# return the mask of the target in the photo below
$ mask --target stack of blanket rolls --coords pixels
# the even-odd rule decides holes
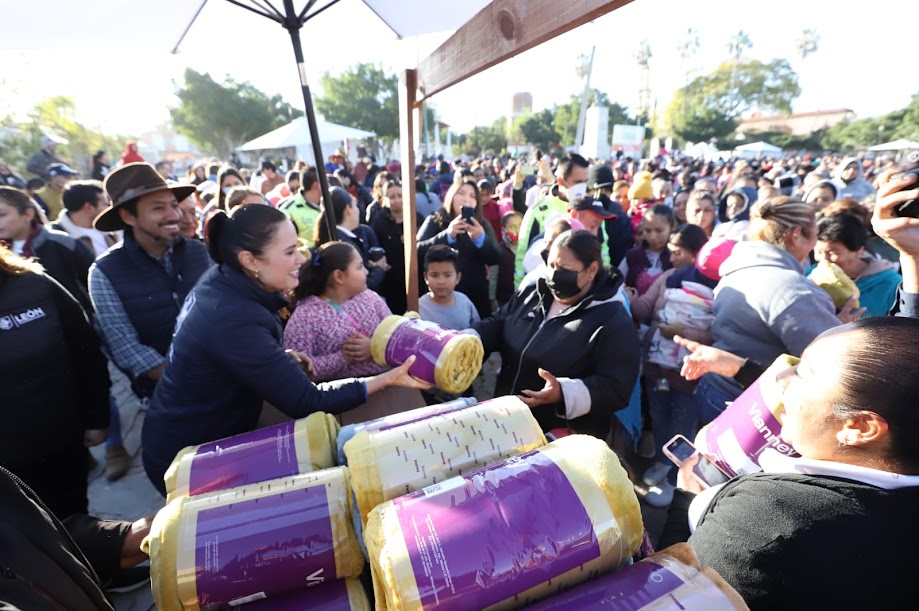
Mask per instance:
[[[449,609],[520,608],[559,595],[584,582],[600,579],[633,563],[644,536],[638,500],[615,454],[600,439],[574,435],[549,443],[526,405],[514,396],[477,403],[466,399],[425,407],[341,429],[334,418],[324,413],[181,451],[166,476],[169,503],[157,516],[143,547],[150,554],[152,586],[158,609],[353,609]],[[668,557],[640,575],[669,574],[676,590],[686,583],[709,585],[704,576],[674,567],[681,560]],[[618,587],[627,596],[648,587],[637,577]],[[613,588],[603,587],[605,599]]]

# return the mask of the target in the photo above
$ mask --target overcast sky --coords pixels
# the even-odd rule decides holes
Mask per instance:
[[[597,46],[592,84],[623,105],[636,107],[640,75],[634,56],[642,39],[648,39],[652,53],[650,76],[652,96],[663,113],[675,88],[684,85],[687,68],[698,74],[709,72],[727,57],[727,44],[734,33],[743,28],[754,44],[745,56],[764,61],[779,57],[788,58],[799,75],[802,93],[793,106],[799,112],[849,107],[860,117],[874,116],[904,107],[919,89],[914,63],[915,12],[897,17],[909,3],[893,0],[875,0],[852,9],[828,0],[773,0],[767,3],[742,3],[723,0],[637,0],[621,9],[487,71],[433,98],[438,115],[460,133],[509,113],[513,92],[530,91],[536,110],[563,102],[584,86],[573,72],[579,57]],[[240,81],[248,80],[268,94],[281,93],[292,105],[303,107],[288,35],[279,26],[219,0],[210,0],[176,56],[168,53],[184,26],[177,18],[174,31],[147,33],[140,27],[133,45],[105,50],[104,40],[88,41],[87,48],[0,50],[0,115],[24,113],[46,95],[69,95],[76,99],[78,119],[106,133],[141,133],[169,119],[168,107],[174,103],[173,86],[187,65],[221,80],[227,73]],[[302,32],[310,82],[317,88],[321,72],[337,73],[358,62],[377,62],[394,71],[414,66],[447,37],[444,33],[400,40],[360,0],[344,0],[306,25]],[[817,52],[804,61],[796,54],[795,43],[805,28],[816,28],[821,38]],[[681,59],[677,47],[689,27],[697,31],[702,46],[688,65]],[[80,9],[65,0],[41,0],[41,4],[67,3],[70,11]],[[8,4],[19,0],[0,0],[0,8]]]

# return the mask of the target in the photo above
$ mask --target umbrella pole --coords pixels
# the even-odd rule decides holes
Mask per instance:
[[[317,173],[322,193],[323,215],[330,235],[333,239],[336,234],[333,220],[334,212],[329,204],[327,208],[325,204],[331,202],[330,191],[325,169],[324,161],[310,89],[307,79],[301,42],[299,33],[302,26],[302,22],[293,7],[293,0],[284,0],[285,18],[283,25],[290,35],[300,80],[306,116],[316,163]]]

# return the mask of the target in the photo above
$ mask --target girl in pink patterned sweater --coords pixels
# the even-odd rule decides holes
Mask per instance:
[[[299,285],[295,291],[296,307],[288,322],[284,332],[284,347],[308,354],[312,359],[317,374],[315,382],[377,374],[388,369],[375,364],[370,355],[370,339],[378,324],[391,313],[384,300],[376,293],[366,288],[367,270],[360,255],[354,247],[344,242],[329,242],[318,248],[300,269]]]

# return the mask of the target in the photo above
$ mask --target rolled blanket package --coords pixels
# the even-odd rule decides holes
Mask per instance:
[[[317,587],[330,581],[359,576],[365,563],[351,523],[349,471],[345,466],[329,469],[194,497],[178,497],[158,513],[141,548],[150,555],[152,589],[158,609],[166,611],[223,608],[310,586]]]
[[[180,496],[193,496],[329,468],[336,465],[336,443],[339,427],[336,418],[323,412],[317,412],[299,420],[287,422],[220,440],[183,449],[172,462],[164,477],[168,502]]]
[[[540,611],[624,609],[639,611],[661,611],[675,609],[691,611],[731,611],[748,609],[738,593],[712,570],[700,568],[693,552],[693,563],[678,559],[669,548],[637,563],[610,574],[603,575],[529,607],[532,611]],[[677,545],[688,547],[688,543]]]
[[[477,403],[476,399],[471,397],[463,397],[452,401],[418,408],[411,410],[356,424],[348,425],[341,428],[337,440],[338,465],[347,465],[347,458],[344,451],[344,445],[358,433],[364,431],[385,430],[438,415],[466,408]]]
[[[762,471],[758,458],[764,450],[771,448],[787,456],[798,457],[797,452],[781,438],[782,416],[784,409],[782,402],[782,388],[776,380],[778,374],[799,362],[798,358],[787,355],[780,355],[769,368],[713,421],[701,429],[695,438],[695,445],[702,452],[715,454],[717,465],[729,475],[734,476]]]
[[[591,436],[572,435],[538,449],[465,474],[382,504],[371,512],[365,533],[370,556],[377,609],[517,609],[624,565],[642,544],[643,526],[639,504],[627,474],[607,444]]]
[[[829,294],[837,310],[842,309],[849,298],[855,296],[855,301],[852,309],[857,309],[859,305],[860,290],[853,280],[836,264],[823,259],[808,274],[809,279]]]
[[[526,452],[546,444],[545,436],[528,406],[514,396],[505,396],[447,413],[392,428],[361,432],[344,445],[361,520],[365,523],[369,512],[381,503],[476,469],[492,464],[516,454]]]
[[[371,339],[371,353],[373,360],[381,366],[396,367],[403,364],[412,354],[418,357],[409,370],[413,377],[430,383],[448,393],[461,394],[473,383],[481,368],[485,352],[481,342],[477,336],[445,328],[434,323],[397,315],[392,315],[380,322]]]
[[[320,585],[261,599],[248,603],[238,608],[244,611],[302,611],[306,609],[315,609],[325,611],[370,611],[371,607],[368,597],[359,579],[350,578],[341,580],[336,580]]]

